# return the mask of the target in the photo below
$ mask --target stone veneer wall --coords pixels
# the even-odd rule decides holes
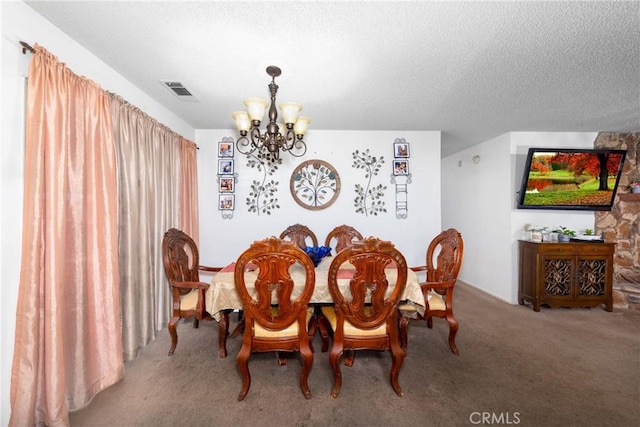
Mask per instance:
[[[640,195],[627,196],[630,191],[628,186],[632,179],[640,179],[640,133],[599,133],[594,143],[594,148],[621,149],[628,150],[614,205],[611,211],[596,211],[595,218],[595,233],[603,235],[605,241],[617,243],[614,258],[614,304],[618,307],[640,308]]]

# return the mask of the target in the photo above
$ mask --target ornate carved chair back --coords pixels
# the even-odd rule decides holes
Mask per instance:
[[[463,252],[463,241],[461,235],[456,229],[451,228],[442,232],[432,240],[428,248],[426,257],[427,265],[427,281],[432,282],[456,282],[461,267]]]
[[[199,281],[199,272],[198,270],[199,256],[198,248],[192,238],[185,233],[177,229],[173,228],[167,231],[164,236],[162,245],[163,259],[165,271],[170,282],[188,282]],[[183,289],[184,293],[188,293],[190,289]]]
[[[347,247],[352,245],[354,241],[358,241],[364,239],[363,235],[357,230],[353,227],[348,225],[342,225],[337,227],[330,231],[325,240],[325,246],[333,247],[336,253]],[[332,246],[332,242],[335,238],[336,241],[335,246]]]
[[[318,246],[318,241],[316,235],[306,226],[299,224],[295,224],[288,227],[278,236],[282,239],[292,240],[299,248],[303,249],[308,246]]]

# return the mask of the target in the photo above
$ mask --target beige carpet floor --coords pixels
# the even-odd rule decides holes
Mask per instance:
[[[252,386],[244,402],[236,401],[242,382],[234,360],[242,342],[240,338],[229,340],[229,358],[217,358],[217,327],[215,322],[202,322],[200,329],[192,329],[190,321],[178,324],[179,342],[174,356],[167,356],[170,341],[168,331],[163,330],[156,341],[144,348],[139,358],[126,364],[126,374],[122,381],[99,394],[88,406],[70,415],[72,426],[452,426],[495,425],[544,426],[608,426],[637,427],[640,423],[640,310],[616,309],[610,313],[600,308],[544,308],[537,313],[527,307],[507,304],[464,284],[456,287],[455,314],[461,325],[457,340],[460,356],[453,356],[447,344],[448,327],[443,319],[434,319],[434,329],[428,329],[425,322],[414,322],[410,325],[408,354],[400,374],[404,397],[396,397],[389,384],[388,375],[391,362],[388,352],[359,352],[353,367],[343,367],[343,388],[337,400],[329,397],[333,379],[327,353],[319,353],[320,341],[316,336],[314,365],[308,381],[314,398],[305,401],[299,387],[300,362],[296,356],[290,357],[286,366],[278,366],[273,354],[258,354],[251,357]]]

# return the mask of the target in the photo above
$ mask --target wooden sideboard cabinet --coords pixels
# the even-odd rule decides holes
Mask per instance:
[[[539,311],[542,304],[554,307],[593,307],[604,304],[606,311],[612,311],[613,307],[612,285],[613,279],[613,258],[615,243],[591,242],[540,242],[519,240],[519,284],[518,301],[520,305],[531,303],[534,311]]]

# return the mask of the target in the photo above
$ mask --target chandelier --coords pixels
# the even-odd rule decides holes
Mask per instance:
[[[281,69],[276,66],[267,66],[266,71],[272,78],[269,86],[271,103],[268,111],[269,122],[264,133],[261,133],[260,126],[268,103],[264,99],[250,98],[243,100],[248,111],[240,111],[232,113],[232,117],[235,121],[237,128],[241,135],[236,144],[238,151],[243,154],[250,154],[257,150],[270,155],[274,159],[279,159],[280,150],[288,152],[295,157],[299,157],[305,154],[307,149],[303,137],[310,122],[310,118],[298,116],[298,112],[302,110],[302,105],[292,102],[284,102],[279,104],[283,118],[283,123],[277,123],[278,115],[276,107],[276,96],[278,88],[274,78],[281,75]]]

